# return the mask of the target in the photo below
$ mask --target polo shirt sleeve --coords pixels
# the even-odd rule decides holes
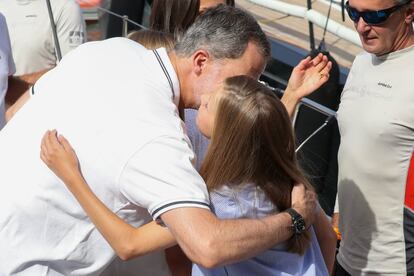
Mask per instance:
[[[161,214],[172,209],[186,207],[193,207],[209,209],[209,199],[207,189],[203,180],[192,165],[194,154],[190,148],[186,140],[173,137],[160,137],[148,143],[132,156],[125,167],[119,179],[119,183],[121,192],[128,200],[137,205],[147,209],[154,219],[158,219]]]
[[[60,45],[63,56],[78,46],[82,44],[86,41],[86,27],[85,22],[83,18],[81,10],[78,4],[74,1],[66,1],[61,13],[58,18],[56,25]]]

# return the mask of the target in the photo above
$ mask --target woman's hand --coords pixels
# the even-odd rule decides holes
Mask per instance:
[[[283,96],[282,101],[285,105],[290,115],[292,116],[298,102],[304,97],[310,94],[317,89],[326,82],[329,78],[329,73],[332,67],[332,62],[328,61],[328,57],[320,53],[313,59],[310,57],[303,59],[293,70],[289,80],[288,85]]]
[[[57,135],[57,130],[52,130],[45,133],[42,139],[40,157],[47,166],[70,188],[70,184],[76,179],[83,178],[80,171],[79,164],[77,156],[75,152],[67,140],[61,135]]]

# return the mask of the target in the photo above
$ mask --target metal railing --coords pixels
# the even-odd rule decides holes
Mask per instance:
[[[309,136],[297,147],[296,151],[299,151],[305,143],[309,141],[309,140],[326,126],[332,119],[336,118],[336,112],[312,100],[305,98],[303,98],[297,106],[293,122],[295,125],[295,119],[297,115],[299,108],[303,105],[308,107],[326,116],[327,117],[324,123],[318,128]],[[129,19],[127,15],[121,15],[102,7],[97,7],[97,9],[110,15],[115,16],[123,20],[123,35],[126,36],[128,32],[128,22],[143,29],[147,29],[146,27],[134,21]],[[61,58],[61,54],[56,28],[50,3],[50,0],[46,0],[48,8],[49,15],[52,28],[55,45],[58,56],[58,60],[62,59]],[[282,84],[286,87],[287,82],[283,79],[269,72],[264,72],[263,75],[268,78],[272,80]],[[269,89],[270,89],[279,96],[283,96],[284,90],[279,88],[273,87],[265,83]],[[85,3],[91,3],[87,0],[78,0]],[[258,0],[250,0],[253,1],[260,1]]]

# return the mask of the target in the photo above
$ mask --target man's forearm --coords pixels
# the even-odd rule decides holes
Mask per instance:
[[[11,106],[29,89],[30,85],[22,80],[16,77],[10,76],[8,82],[8,88],[5,99],[6,105],[6,109]]]
[[[289,214],[285,213],[270,216],[260,219],[218,220],[212,213],[207,210],[195,208],[182,208],[169,211],[162,215],[163,220],[176,238],[179,244],[186,254],[192,261],[200,264],[206,267],[212,267],[242,260],[255,256],[279,243],[283,242],[290,238],[292,234],[291,226],[292,222]]]
[[[9,77],[8,88],[8,90],[6,96],[6,103],[7,107],[13,105],[31,86],[44,74],[52,68],[48,68],[40,71],[20,76],[13,76]]]
[[[29,84],[29,85],[33,85],[41,76],[53,68],[46,68],[48,69],[44,69],[40,71],[39,71],[24,75],[17,77],[21,80]]]

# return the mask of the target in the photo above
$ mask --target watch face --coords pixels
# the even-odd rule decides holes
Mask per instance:
[[[297,219],[294,223],[295,229],[296,234],[300,234],[304,232],[306,229],[305,223],[303,219],[301,218]]]
[[[291,208],[287,209],[286,211],[291,215],[292,219],[292,227],[295,234],[295,235],[299,235],[305,231],[306,229],[306,225],[304,220],[302,216],[293,209]]]

